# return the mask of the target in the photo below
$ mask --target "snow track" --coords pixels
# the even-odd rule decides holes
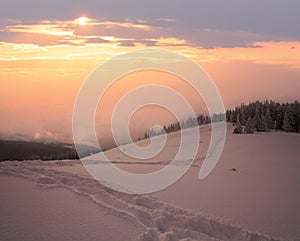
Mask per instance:
[[[209,241],[214,240],[247,241],[263,241],[280,240],[264,234],[249,231],[232,225],[224,220],[209,217],[201,213],[185,210],[161,201],[149,195],[131,195],[117,192],[105,187],[92,178],[86,175],[67,172],[59,170],[56,167],[77,165],[80,161],[55,161],[51,162],[33,161],[26,161],[22,162],[0,162],[0,174],[21,177],[36,183],[36,187],[42,189],[53,188],[64,188],[69,190],[88,199],[109,213],[122,218],[145,230],[135,239],[139,241],[158,241],[162,240],[169,241],[205,240]]]

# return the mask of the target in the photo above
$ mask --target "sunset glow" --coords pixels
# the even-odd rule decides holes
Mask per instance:
[[[85,17],[80,17],[76,19],[75,18],[74,23],[81,25],[85,25],[91,20],[89,18]]]
[[[73,103],[80,85],[85,79],[96,67],[115,56],[133,50],[148,48],[160,48],[175,51],[188,57],[202,66],[211,75],[220,91],[226,106],[231,107],[238,103],[259,99],[273,98],[283,100],[291,100],[299,97],[300,55],[300,40],[296,38],[279,36],[245,29],[203,27],[185,23],[178,18],[173,17],[145,18],[125,18],[92,15],[86,16],[79,15],[60,18],[43,18],[33,20],[25,19],[7,19],[2,21],[0,32],[0,76],[1,80],[0,99],[0,110],[2,111],[0,133],[23,132],[25,129],[30,136],[38,131],[26,128],[32,125],[31,117],[26,120],[27,116],[33,116],[38,124],[46,120],[47,124],[38,127],[40,133],[45,129],[60,133],[60,127],[51,122],[58,117],[68,127],[66,136],[70,136],[71,132],[70,126]],[[16,117],[24,112],[33,114],[25,115],[23,124],[15,123]],[[246,87],[248,94],[243,93]],[[34,97],[38,95],[39,101]],[[17,126],[17,130],[12,129]]]
[[[300,240],[299,172],[300,138],[300,1],[290,0],[239,1],[235,0],[149,0],[86,0],[82,1],[66,0],[10,0],[1,2],[0,15],[0,241],[37,240],[160,241],[206,240],[271,241]]]

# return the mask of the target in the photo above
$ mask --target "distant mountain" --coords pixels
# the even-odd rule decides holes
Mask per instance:
[[[13,141],[31,142],[34,142],[48,144],[54,144],[58,143],[58,141],[51,137],[43,137],[35,138],[27,136],[20,134],[15,134],[5,138],[1,138],[2,140]]]
[[[39,138],[35,139],[34,138],[35,142],[47,144],[55,144],[59,143],[58,141],[53,138],[49,137],[43,137]]]
[[[19,141],[11,140],[0,140],[0,161],[11,160],[38,160],[36,159],[45,160],[71,159],[76,159],[78,158],[76,150],[73,144],[61,143],[40,143],[29,141],[29,139],[23,138],[19,138]]]
[[[6,140],[11,141],[19,141],[30,142],[34,142],[35,140],[34,138],[19,134],[17,134],[9,136]]]

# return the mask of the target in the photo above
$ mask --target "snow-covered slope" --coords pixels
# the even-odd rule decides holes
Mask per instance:
[[[100,210],[106,214],[102,221],[84,218],[84,226],[93,226],[95,222],[99,222],[99,230],[94,233],[98,239],[91,238],[90,234],[86,234],[87,240],[108,240],[107,231],[107,224],[114,232],[121,232],[119,236],[108,237],[110,240],[254,240],[281,240],[274,237],[283,237],[283,240],[299,240],[300,236],[299,229],[300,218],[299,199],[300,165],[299,161],[300,151],[300,135],[280,133],[263,133],[251,135],[232,135],[230,125],[223,155],[216,168],[208,178],[202,181],[198,180],[198,173],[208,146],[210,133],[209,126],[203,126],[201,130],[201,141],[198,155],[189,171],[177,182],[169,188],[150,195],[130,195],[117,192],[105,187],[93,179],[86,171],[79,161],[64,161],[42,162],[38,161],[20,162],[0,162],[0,178],[7,175],[11,178],[19,177],[24,178],[36,184],[34,191],[51,191],[56,200],[44,199],[42,204],[48,211],[57,207],[58,202],[61,206],[61,210],[70,210],[69,204],[60,194],[61,188],[68,190],[83,198],[94,205],[91,209],[96,213]],[[142,161],[130,158],[117,148],[107,151],[106,154],[116,166],[125,170],[136,173],[147,173],[163,167],[168,164],[174,155],[178,146],[179,133],[170,133],[166,148],[160,154],[150,160]],[[22,232],[16,229],[18,225],[6,222],[2,214],[0,221],[0,226],[9,230],[5,232],[5,240],[17,240],[8,238],[19,233],[22,238]],[[71,223],[70,227],[62,240],[73,240],[74,234],[83,232],[85,228]],[[14,210],[17,204],[13,200],[6,205],[6,210]],[[57,216],[49,215],[48,219],[56,223],[64,223]],[[26,195],[30,196],[33,190],[28,188]],[[35,232],[34,229],[23,230],[23,234],[27,232]],[[143,140],[139,145],[146,145],[147,140]],[[10,186],[9,180],[1,186]],[[124,236],[124,230],[133,235]],[[42,240],[54,240],[49,237]],[[123,146],[125,153],[128,146]],[[12,212],[7,212],[8,219]],[[12,188],[11,193],[18,190]],[[31,214],[27,213],[29,221]],[[74,207],[74,213],[78,212]]]
[[[109,225],[112,230],[120,233],[120,236],[109,240],[124,240],[122,234],[127,229],[129,224],[137,228],[130,232],[141,231],[133,240],[145,241],[160,240],[234,240],[238,241],[249,240],[253,241],[258,240],[279,240],[271,238],[271,236],[245,230],[234,226],[229,223],[219,219],[209,217],[201,213],[185,210],[159,200],[150,196],[140,195],[130,195],[116,192],[104,187],[96,181],[86,175],[77,174],[56,170],[61,166],[71,166],[77,163],[73,161],[66,162],[62,161],[48,163],[37,161],[31,161],[29,162],[1,162],[0,167],[1,178],[5,175],[21,177],[36,183],[36,188],[41,189],[41,191],[50,190],[55,197],[54,200],[43,199],[43,203],[38,204],[45,208],[49,214],[48,219],[52,219],[52,222],[56,223],[63,222],[59,217],[51,214],[57,213],[57,205],[60,205],[61,212],[70,211],[68,201],[61,199],[61,188],[69,190],[81,197],[83,197],[95,204],[95,213],[99,209],[104,211],[112,220]],[[18,223],[6,223],[7,219],[10,218],[10,214],[1,216],[0,227],[6,227],[5,232],[1,230],[3,240],[12,240],[13,236],[15,240],[21,237],[28,237],[28,233],[35,233],[34,227],[30,230],[14,230],[21,225]],[[64,232],[64,240],[75,240],[71,238],[76,237],[76,233],[81,234],[84,230],[68,230],[73,234],[69,236]],[[54,240],[50,237],[44,237],[43,234],[47,233],[48,227],[43,225],[44,231],[38,230],[41,236],[36,238],[47,240]],[[19,200],[13,201],[4,208],[12,211],[16,209],[15,205]],[[34,197],[35,189],[26,189],[26,195]],[[91,223],[86,219],[84,226],[95,225],[92,223],[95,219],[91,219]],[[37,210],[29,204],[28,206],[21,210]],[[28,222],[32,221],[32,216],[35,213],[27,213]],[[100,235],[95,240],[107,240],[108,237]],[[122,222],[116,220],[117,218],[127,222],[127,224],[122,226]],[[19,212],[20,218],[15,220],[24,219],[23,214]],[[99,223],[99,228],[101,231],[101,223]],[[73,210],[75,214],[79,210]],[[71,227],[75,224],[69,223]],[[44,220],[46,223],[50,220]]]

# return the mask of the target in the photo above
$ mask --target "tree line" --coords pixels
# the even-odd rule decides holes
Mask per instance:
[[[73,159],[79,159],[75,148],[72,146],[67,147],[65,143],[50,144],[38,143],[34,142],[14,141],[0,141],[0,161],[11,160],[20,160],[18,161],[27,160],[50,160]]]
[[[250,134],[256,132],[263,132],[273,130],[279,130],[289,132],[300,133],[300,103],[297,101],[290,103],[282,103],[266,100],[264,101],[257,101],[247,104],[243,104],[233,109],[226,110],[226,113],[214,114],[211,117],[207,115],[200,115],[195,118],[190,117],[187,119],[182,121],[164,125],[162,130],[156,130],[152,128],[145,130],[144,137],[138,139],[146,139],[150,137],[173,132],[183,129],[192,128],[199,125],[208,124],[212,122],[225,121],[235,124],[234,132],[235,134],[245,133]]]
[[[182,129],[186,129],[191,128],[202,125],[211,123],[212,122],[217,122],[226,120],[226,116],[224,112],[219,114],[213,114],[212,117],[205,115],[200,114],[195,118],[190,117],[180,122],[178,120],[177,122],[165,125],[163,127],[161,130],[156,130],[153,128],[151,128],[145,131],[144,135],[144,139],[146,139],[152,136],[163,135],[161,134],[169,133],[181,130]]]
[[[226,121],[236,124],[234,131],[234,133],[246,133],[263,132],[273,130],[280,130],[288,132],[300,133],[300,103],[296,101],[292,103],[279,103],[272,101],[267,100],[263,102],[258,101],[247,104],[248,105],[243,104],[231,110],[227,110],[226,115]]]

